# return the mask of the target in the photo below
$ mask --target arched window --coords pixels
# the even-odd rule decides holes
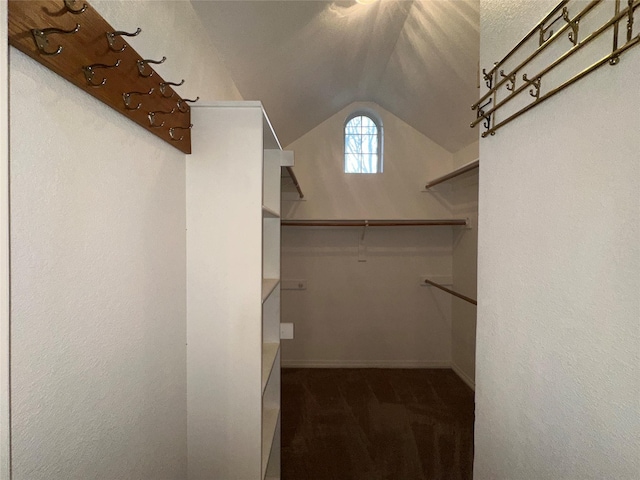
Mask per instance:
[[[345,173],[382,173],[382,129],[381,122],[373,118],[369,114],[358,112],[348,117],[344,128],[344,169]]]

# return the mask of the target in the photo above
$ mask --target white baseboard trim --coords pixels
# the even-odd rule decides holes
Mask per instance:
[[[474,380],[472,380],[470,376],[465,373],[459,366],[452,362],[451,364],[451,368],[460,378],[462,380],[475,392],[475,384]]]
[[[398,360],[375,360],[361,361],[339,360],[282,360],[280,365],[284,368],[436,368],[440,369],[447,368],[451,368],[451,363],[444,361],[420,361]]]

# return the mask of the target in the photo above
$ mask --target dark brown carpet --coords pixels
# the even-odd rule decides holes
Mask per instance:
[[[474,394],[451,370],[433,369],[282,369],[282,480],[465,480],[472,479]]]

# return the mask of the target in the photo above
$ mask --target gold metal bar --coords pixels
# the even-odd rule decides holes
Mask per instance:
[[[424,283],[428,284],[446,292],[461,299],[473,304],[473,305],[477,305],[477,301],[471,298],[457,292],[441,285],[432,281],[428,279],[424,279]]]
[[[556,33],[540,46],[528,57],[516,67],[507,75],[506,75],[478,100],[471,108],[475,110],[482,102],[488,98],[506,82],[510,80],[508,78],[517,73],[521,70],[538,55],[564,33],[570,26],[569,22],[563,25]],[[572,19],[572,22],[578,21],[602,1],[603,0],[594,0]],[[504,59],[503,60],[496,65],[503,63]],[[472,126],[480,122],[478,120]],[[510,96],[516,95],[515,93]]]
[[[300,199],[304,198],[304,195],[298,182],[297,178],[294,173],[292,168],[289,166],[285,167],[291,178],[295,187],[297,189]]]
[[[425,185],[425,189],[428,189],[434,186],[456,177],[479,167],[479,160],[475,160],[445,175],[436,178]]]
[[[595,31],[590,34],[581,42],[570,49],[532,78],[540,78],[564,61],[576,52],[588,44],[613,25],[622,18],[627,15],[627,9],[625,9]],[[492,108],[485,112],[485,116],[490,116],[497,110],[506,104],[519,94],[524,90],[530,87],[530,83],[525,83],[518,88],[510,95],[497,104]],[[475,127],[485,117],[479,117],[471,123],[471,127]],[[640,0],[634,0],[632,9],[637,8],[640,4]],[[494,129],[488,129],[489,132]]]
[[[288,220],[282,219],[281,226],[335,226],[360,227],[364,226],[373,227],[412,226],[467,226],[467,219],[461,219],[424,220],[296,220],[292,219]]]
[[[608,62],[613,58],[617,57],[630,48],[640,42],[640,36],[638,36],[607,56],[595,63],[572,78],[547,93],[501,122],[497,124],[495,124],[493,128],[483,133],[482,136],[484,138],[489,135],[494,135],[496,130],[509,123],[521,115],[554,95],[582,78],[596,69]]]
[[[629,4],[628,12],[627,33],[627,41],[630,41],[632,37],[633,25],[634,21],[633,14],[633,9],[631,8],[632,4],[632,0],[628,0],[628,6]]]
[[[618,40],[619,22],[615,22],[614,27],[613,46],[612,50],[615,51],[618,47]],[[620,10],[620,0],[615,0],[615,11],[614,15],[618,15]]]

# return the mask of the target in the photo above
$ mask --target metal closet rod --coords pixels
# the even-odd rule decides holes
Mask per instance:
[[[445,175],[436,178],[425,185],[425,189],[428,189],[434,186],[444,182],[450,179],[454,178],[479,167],[479,158],[460,167]]]
[[[426,220],[296,220],[294,219],[288,220],[282,219],[281,226],[357,226],[364,227],[368,226],[372,227],[393,226],[467,226],[467,219],[448,219]]]
[[[285,167],[293,182],[293,183],[297,190],[299,195],[300,199],[304,198],[304,195],[299,184],[296,176],[292,168],[293,167],[287,166]]]
[[[428,279],[424,279],[424,283],[431,285],[444,291],[450,294],[477,306],[477,301],[471,298],[450,289]]]

